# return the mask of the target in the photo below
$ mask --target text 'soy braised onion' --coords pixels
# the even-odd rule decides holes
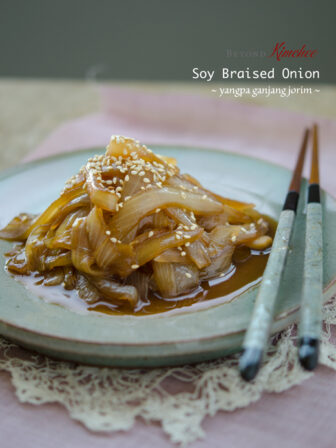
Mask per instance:
[[[253,205],[224,198],[202,187],[198,181],[189,175],[180,173],[175,160],[155,154],[137,141],[129,138],[113,136],[104,154],[92,157],[82,169],[67,182],[59,198],[38,216],[23,213],[13,219],[0,233],[0,238],[20,242],[8,255],[7,268],[10,273],[18,275],[36,275],[44,286],[62,285],[65,290],[77,290],[79,297],[91,305],[103,301],[125,309],[134,310],[139,304],[148,302],[151,297],[172,298],[194,292],[205,281],[225,276],[232,265],[232,259],[237,247],[245,247],[255,251],[262,251],[271,245],[272,241],[267,220],[255,210]]]

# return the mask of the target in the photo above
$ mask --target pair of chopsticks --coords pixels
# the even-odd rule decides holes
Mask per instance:
[[[304,162],[307,150],[310,131],[306,128],[294,172],[279,220],[271,251],[257,297],[249,326],[245,336],[239,367],[241,375],[245,380],[250,381],[255,377],[260,367],[269,336],[275,306],[288,252],[298,204]],[[318,362],[319,343],[322,321],[322,288],[323,284],[322,273],[322,210],[320,200],[318,132],[317,125],[313,125],[313,144],[307,206],[304,264],[303,284],[299,333],[299,359],[302,366],[307,370],[313,370]]]

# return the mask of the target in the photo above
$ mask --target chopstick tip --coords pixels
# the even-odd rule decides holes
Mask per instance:
[[[308,337],[307,336],[300,339],[299,354],[299,358],[301,366],[307,371],[311,371],[315,369],[318,363],[319,339]]]
[[[252,381],[256,376],[259,370],[261,364],[262,358],[263,353],[261,349],[257,348],[245,348],[243,352],[240,357],[239,364],[239,368],[241,376],[245,381]]]

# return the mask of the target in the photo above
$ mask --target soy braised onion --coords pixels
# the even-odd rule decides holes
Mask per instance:
[[[271,245],[272,241],[266,220],[249,204],[225,198],[206,189],[190,175],[181,174],[174,159],[155,154],[135,140],[121,136],[112,137],[105,154],[92,157],[77,175],[68,180],[60,196],[41,215],[19,214],[0,233],[0,238],[22,242],[8,254],[7,269],[14,274],[22,275],[39,274],[45,286],[61,285],[66,289],[76,289],[80,298],[90,305],[109,302],[118,307],[135,308],[141,303],[148,303],[153,295],[160,297],[175,297],[198,289],[201,282],[224,274],[230,267],[236,247],[242,246],[261,251]]]

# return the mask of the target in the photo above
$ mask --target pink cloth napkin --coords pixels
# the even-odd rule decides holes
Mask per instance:
[[[322,157],[321,163],[322,185],[331,192],[335,191],[336,181],[332,171],[336,161],[336,125],[335,121],[305,116],[300,114],[194,95],[145,93],[141,91],[109,87],[103,89],[103,109],[101,113],[77,119],[60,127],[29,156],[28,160],[64,151],[101,145],[105,146],[111,134],[133,136],[147,144],[159,143],[193,145],[224,149],[265,159],[292,168],[294,163],[304,127],[316,121],[320,126]],[[336,398],[335,373],[321,366],[312,378],[282,394],[265,394],[261,400],[247,408],[230,413],[219,413],[214,417],[206,419],[203,426],[207,434],[206,439],[195,442],[191,447],[284,448],[314,447],[330,448],[336,445],[336,428],[333,423],[336,412]],[[69,418],[66,411],[58,405],[31,406],[18,404],[6,373],[0,373],[0,384],[1,446],[7,448],[15,446],[57,448],[72,448],[113,447],[124,448],[137,447],[167,447],[172,445],[157,425],[146,426],[140,422],[129,432],[109,435],[93,434]]]
[[[204,96],[188,94],[156,93],[145,93],[139,90],[116,87],[104,87],[102,91],[103,111],[99,113],[81,118],[64,124],[53,133],[35,150],[25,160],[32,160],[36,158],[71,150],[99,146],[105,147],[112,134],[134,137],[146,144],[169,144],[201,146],[237,152],[271,161],[293,169],[304,128],[316,122],[320,125],[321,147],[323,151],[321,157],[322,185],[331,192],[336,190],[336,181],[333,171],[336,161],[335,143],[336,139],[336,121],[280,110]]]

